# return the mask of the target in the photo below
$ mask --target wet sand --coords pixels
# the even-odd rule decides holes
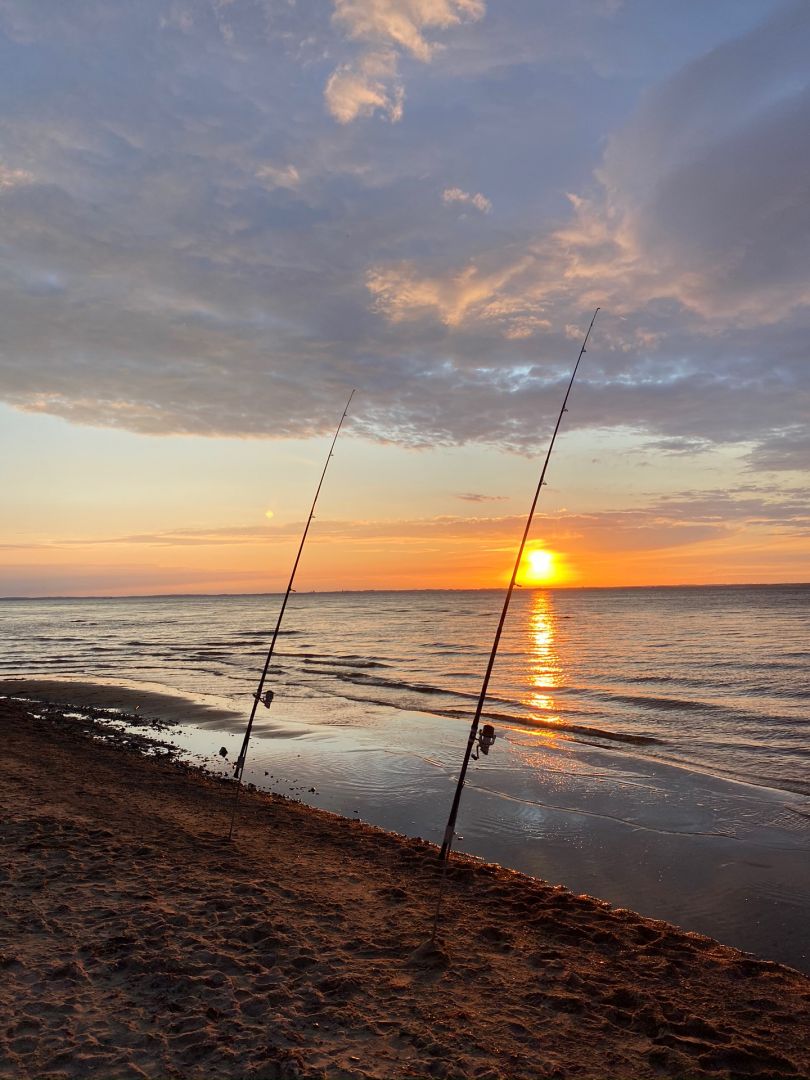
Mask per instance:
[[[232,787],[171,760],[153,760],[136,751],[150,747],[150,734],[93,740],[94,722],[53,707],[0,700],[0,799],[3,819],[0,1077],[161,1077],[350,1078],[447,1077],[624,1080],[660,1077],[810,1077],[810,981],[798,972],[507,870],[457,857],[449,874],[438,947],[428,946],[439,878],[435,848],[266,794],[244,793],[234,842],[226,842]]]

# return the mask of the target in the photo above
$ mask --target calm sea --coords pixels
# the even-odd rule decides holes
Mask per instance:
[[[622,746],[639,755],[796,793],[810,794],[810,585],[525,591],[514,597],[490,689],[486,714],[493,722],[553,733],[559,739],[600,746]],[[330,721],[338,708],[342,724],[366,725],[369,704],[401,712],[416,711],[459,722],[459,739],[473,709],[504,595],[499,591],[295,594],[288,608],[269,683],[282,701],[305,700],[311,721]],[[281,597],[247,596],[98,599],[7,600],[0,602],[0,674],[98,677],[159,684],[193,695],[215,695],[243,713],[257,682]]]

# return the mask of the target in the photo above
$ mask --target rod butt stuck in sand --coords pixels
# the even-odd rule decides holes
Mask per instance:
[[[272,690],[264,690],[267,676],[287,604],[292,591],[297,570],[320,493],[336,443],[356,390],[352,389],[334,434],[320,478],[292,568],[288,585],[283,599],[253,702],[239,755],[234,766],[234,775],[236,784],[228,835],[228,840],[232,840],[239,796],[242,785],[242,778],[255,717],[259,702],[269,709],[274,696]]]
[[[597,306],[587,330],[562,403],[548,448],[537,487],[519,547],[490,654],[470,731],[466,748],[439,856],[440,861],[444,862],[448,859],[455,834],[455,826],[469,762],[477,744],[485,754],[494,739],[494,730],[485,725],[481,735],[477,733],[497,652],[527,539],[556,438],[564,415],[571,390],[592,329],[599,311]]]

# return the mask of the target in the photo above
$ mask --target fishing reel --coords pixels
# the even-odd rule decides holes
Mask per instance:
[[[478,760],[481,753],[487,756],[496,739],[496,733],[494,727],[490,724],[484,724],[482,728],[478,733],[475,743],[475,749],[471,755],[474,760]]]
[[[265,707],[269,709],[274,698],[274,692],[269,689],[262,694],[256,694],[256,700],[261,702]]]

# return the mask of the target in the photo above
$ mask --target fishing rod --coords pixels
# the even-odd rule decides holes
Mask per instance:
[[[272,690],[263,691],[285,610],[293,587],[294,580],[318,499],[339,434],[356,390],[352,389],[334,435],[314,497],[293,565],[289,581],[278,616],[253,703],[239,755],[234,766],[236,786],[229,831],[228,840],[232,838],[238,800],[242,785],[242,779],[254,720],[259,702],[268,709],[272,703],[274,695]]]
[[[447,862],[455,834],[455,825],[470,758],[478,759],[478,753],[473,754],[474,748],[487,755],[496,738],[493,725],[485,724],[479,736],[478,731],[481,716],[499,644],[523,553],[553,448],[564,414],[567,410],[567,403],[576,374],[599,310],[597,306],[584,339],[565,394],[541,472],[540,477],[522,537],[494,639],[470,731],[464,757],[439,856],[441,862]]]

